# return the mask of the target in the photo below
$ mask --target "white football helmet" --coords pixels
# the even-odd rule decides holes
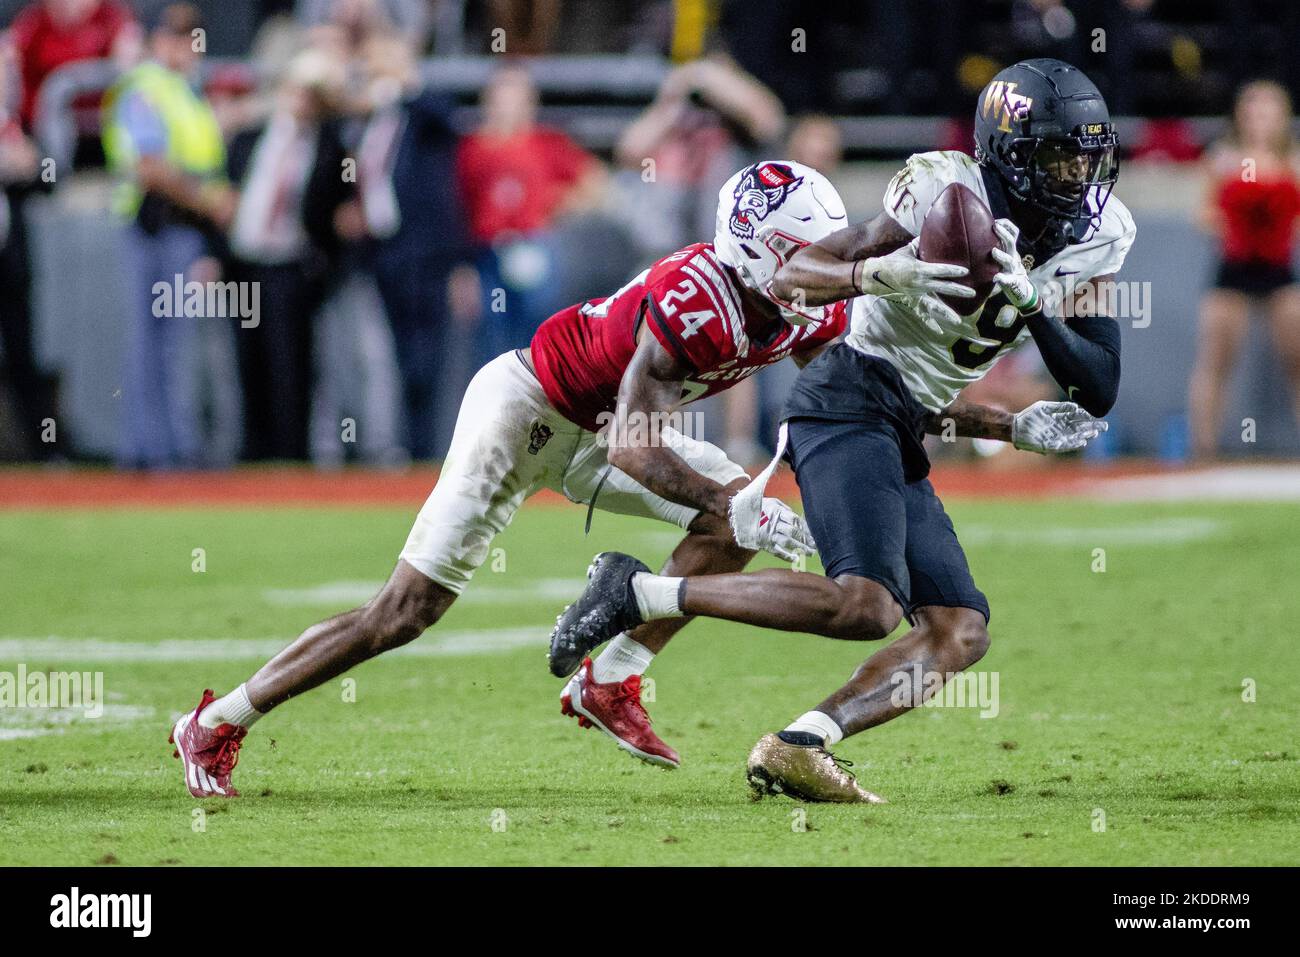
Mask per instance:
[[[779,306],[785,319],[795,325],[824,320],[826,307],[810,307],[782,301],[771,294],[770,287],[775,273],[795,251],[830,234],[848,223],[841,197],[828,179],[811,167],[790,161],[774,160],[755,163],[736,172],[719,191],[714,248],[719,259],[738,273],[744,283]]]

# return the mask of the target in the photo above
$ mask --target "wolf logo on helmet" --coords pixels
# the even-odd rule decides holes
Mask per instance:
[[[781,206],[788,194],[803,182],[803,177],[796,174],[789,165],[767,162],[752,166],[743,173],[734,190],[734,203],[729,222],[730,228],[736,236],[747,239],[754,239],[756,223],[765,219],[770,212]]]
[[[719,189],[713,249],[722,263],[735,271],[742,283],[779,306],[783,319],[797,326],[825,320],[827,307],[807,307],[773,298],[769,287],[776,270],[800,249],[847,225],[846,209],[833,184],[814,168],[789,160],[764,160],[735,172]]]

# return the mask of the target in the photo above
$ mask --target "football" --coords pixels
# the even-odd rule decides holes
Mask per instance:
[[[918,250],[919,257],[925,262],[961,265],[969,270],[968,277],[956,281],[973,288],[977,294],[973,300],[941,295],[943,301],[961,315],[969,315],[978,310],[992,293],[996,274],[1000,269],[990,253],[998,243],[994,228],[994,219],[987,205],[970,189],[963,184],[954,182],[941,192],[923,221]]]

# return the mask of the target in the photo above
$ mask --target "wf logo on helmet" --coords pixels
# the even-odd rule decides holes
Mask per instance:
[[[981,113],[987,119],[999,117],[999,129],[1003,132],[1011,132],[1011,121],[1020,122],[1028,119],[1033,102],[1032,98],[1015,92],[1016,82],[998,80],[990,83],[985,91],[981,106]]]
[[[755,236],[755,222],[760,222],[783,203],[790,192],[802,183],[803,177],[796,175],[787,164],[763,163],[752,167],[742,176],[734,191],[735,202],[728,225],[735,236],[748,239]]]

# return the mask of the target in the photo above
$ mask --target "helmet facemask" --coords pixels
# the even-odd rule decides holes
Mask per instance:
[[[779,308],[782,319],[795,326],[805,326],[812,322],[822,322],[826,317],[826,306],[811,307],[799,302],[786,302],[775,295],[772,291],[772,279],[756,289],[760,294]],[[784,265],[795,254],[810,243],[769,228],[759,231],[759,238],[776,257],[779,267]]]
[[[1012,143],[1008,160],[1020,175],[1007,183],[1009,192],[1022,202],[1041,210],[1053,218],[1069,221],[1076,236],[1081,236],[1088,226],[1096,226],[1118,177],[1117,137],[1108,124],[1091,124],[1099,128],[1097,132],[1079,133],[1063,138],[1018,138]]]

